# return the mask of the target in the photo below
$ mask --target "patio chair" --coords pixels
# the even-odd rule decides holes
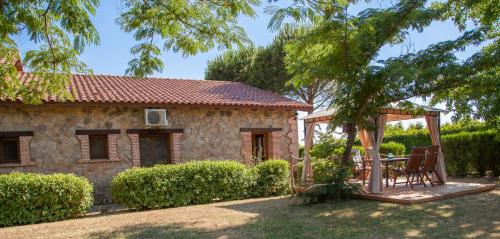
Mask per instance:
[[[410,183],[410,186],[413,190],[413,183],[416,176],[416,184],[423,184],[425,188],[426,185],[421,174],[421,167],[422,163],[425,159],[425,153],[428,148],[422,147],[414,147],[409,158],[407,163],[404,169],[398,168],[392,169],[393,179],[393,188],[395,188],[397,181],[397,177],[402,176],[406,176],[406,180],[405,184],[406,188]]]
[[[363,157],[358,149],[351,149],[352,159],[354,163],[353,173],[357,173],[359,175],[362,180],[364,180],[368,177],[369,173],[371,170],[371,165],[369,162],[365,162]],[[363,163],[365,164],[364,167],[364,173],[363,170]]]
[[[426,154],[426,158],[424,164],[422,168],[422,175],[430,182],[431,186],[434,186],[433,182],[430,176],[429,177],[429,173],[436,174],[441,183],[442,180],[440,176],[435,170],[436,165],[437,163],[439,150],[439,146],[438,145],[434,145],[429,147]]]

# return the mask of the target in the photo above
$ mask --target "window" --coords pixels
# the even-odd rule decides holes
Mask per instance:
[[[99,129],[95,130],[76,130],[75,134],[80,142],[81,156],[79,163],[92,163],[107,162],[118,161],[121,159],[118,157],[117,144],[117,140],[120,135],[120,130],[116,129]]]
[[[17,137],[14,137],[10,138],[0,138],[0,163],[2,164],[15,163],[19,163],[21,162],[19,152],[19,142]]]
[[[263,161],[267,159],[267,139],[266,134],[256,134],[252,135],[252,155],[256,163]]]
[[[108,157],[108,139],[107,135],[89,135],[89,143],[90,159],[107,159]]]

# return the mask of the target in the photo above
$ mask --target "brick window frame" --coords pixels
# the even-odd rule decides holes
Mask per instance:
[[[81,163],[88,163],[109,162],[114,162],[122,160],[118,157],[117,146],[117,141],[120,135],[120,129],[111,129],[109,130],[76,130],[75,134],[80,142],[80,148],[81,156],[78,162]],[[91,159],[90,154],[90,142],[89,138],[94,135],[103,136],[107,136],[107,158],[97,159]]]
[[[31,160],[30,151],[30,145],[32,140],[34,136],[33,131],[2,131],[0,134],[0,138],[17,138],[18,156],[19,160],[18,162],[6,163],[0,164],[0,167],[8,167],[29,166],[33,166],[37,164]]]
[[[277,159],[282,157],[281,144],[282,132],[282,128],[240,128],[240,134],[242,142],[241,153],[242,158],[244,164],[249,165],[254,164],[253,159],[252,145],[253,145],[252,138],[253,140],[253,135],[260,134],[264,134],[267,139],[267,159],[271,159],[275,158]]]
[[[170,139],[170,148],[171,160],[170,158],[172,164],[181,163],[182,161],[182,157],[180,147],[180,141],[185,129],[179,128],[173,128],[169,129],[127,129],[127,134],[131,142],[131,146],[132,164],[133,167],[141,167],[140,160],[140,135],[146,135],[151,134],[156,135],[161,134],[165,134],[169,135]]]

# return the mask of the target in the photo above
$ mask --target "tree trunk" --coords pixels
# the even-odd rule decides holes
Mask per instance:
[[[341,164],[343,165],[341,166],[348,166],[349,164],[350,157],[351,151],[352,148],[355,140],[356,134],[356,127],[355,125],[351,123],[347,123],[348,133],[347,141],[346,142],[345,149],[343,155]]]

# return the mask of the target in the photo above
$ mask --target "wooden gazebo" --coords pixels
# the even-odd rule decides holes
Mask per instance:
[[[380,158],[379,149],[383,139],[385,123],[393,121],[399,121],[420,118],[425,118],[429,130],[433,145],[441,145],[440,140],[440,116],[441,112],[447,112],[443,110],[429,107],[419,106],[421,110],[415,111],[406,110],[394,107],[386,107],[378,109],[378,116],[370,120],[377,126],[377,130],[358,129],[359,137],[362,145],[367,153],[370,146],[374,152],[372,169],[369,180],[368,189],[369,193],[381,193],[383,189],[382,184],[382,176],[380,164]],[[314,129],[316,124],[328,123],[333,119],[334,109],[324,109],[303,117],[305,128],[305,135],[304,139],[305,143],[304,166],[303,176],[311,176],[313,175],[309,152],[313,142]],[[443,183],[446,182],[446,173],[443,154],[440,150],[438,157],[438,161],[435,169],[442,178]],[[369,156],[365,155],[365,159]]]

